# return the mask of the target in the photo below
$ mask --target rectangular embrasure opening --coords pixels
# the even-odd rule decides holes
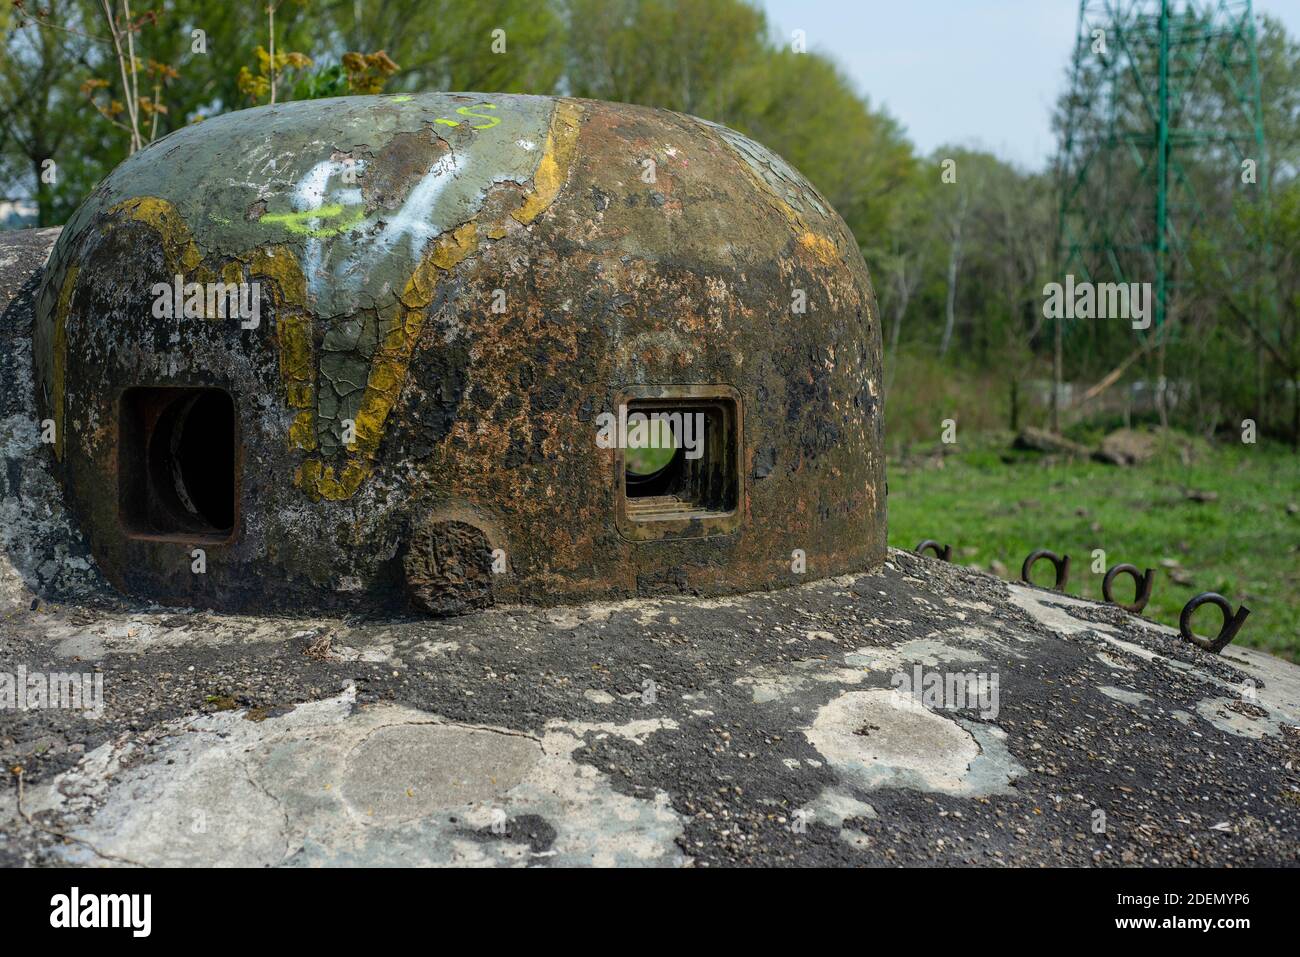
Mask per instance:
[[[642,523],[717,518],[732,515],[737,511],[740,493],[738,412],[735,399],[727,395],[682,397],[631,398],[626,403],[628,422],[626,447],[621,457],[624,518],[631,523]]]
[[[118,464],[119,518],[127,536],[199,542],[220,542],[232,537],[235,522],[238,484],[238,445],[237,426],[232,396],[222,389],[177,387],[145,388],[125,389],[120,400]]]

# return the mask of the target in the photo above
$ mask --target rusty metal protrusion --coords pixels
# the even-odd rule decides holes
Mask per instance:
[[[1119,563],[1108,570],[1103,579],[1102,589],[1105,600],[1138,615],[1150,601],[1155,571],[1149,568],[1140,573],[1136,566],[1128,563]],[[1112,594],[1112,586],[1115,578],[1121,574],[1129,574],[1135,582],[1135,598],[1130,604],[1116,600]]]
[[[466,521],[426,521],[414,530],[403,560],[404,579],[411,600],[429,614],[442,618],[493,605],[492,547],[486,533]]]
[[[1219,654],[1234,639],[1251,612],[1245,605],[1240,606],[1234,615],[1226,598],[1219,594],[1211,592],[1205,592],[1195,596],[1188,601],[1181,612],[1179,624],[1180,633],[1183,639],[1213,654]],[[1217,606],[1223,614],[1223,625],[1218,636],[1212,640],[1199,637],[1191,631],[1191,616],[1200,606],[1207,603]]]
[[[1058,591],[1064,591],[1068,584],[1070,567],[1070,559],[1068,555],[1060,556],[1048,549],[1038,549],[1029,554],[1022,565],[1021,580],[1027,584],[1033,584],[1030,575],[1031,568],[1039,559],[1046,558],[1054,565],[1056,572],[1056,579],[1053,588]]]
[[[924,555],[927,550],[932,550],[936,557],[946,562],[951,562],[952,558],[953,550],[951,545],[940,545],[937,541],[930,539],[926,539],[919,543],[915,549],[915,553],[919,555]]]

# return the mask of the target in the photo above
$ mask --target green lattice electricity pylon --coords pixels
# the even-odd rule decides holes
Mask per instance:
[[[1152,282],[1155,329],[1163,326],[1174,291],[1187,279],[1189,237],[1211,217],[1239,229],[1235,201],[1245,198],[1267,202],[1268,168],[1256,47],[1256,26],[1249,0],[1081,0],[1070,93],[1058,118],[1061,140],[1058,164],[1060,211],[1056,262],[1061,273],[1096,282]]]

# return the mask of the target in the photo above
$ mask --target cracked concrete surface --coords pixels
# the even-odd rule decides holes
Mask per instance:
[[[71,841],[56,846],[55,856],[65,864],[127,863],[142,866],[306,866],[357,863],[400,866],[429,865],[528,864],[539,858],[560,865],[621,866],[682,863],[674,842],[683,828],[662,793],[641,800],[613,792],[606,776],[570,757],[589,735],[619,735],[635,742],[672,725],[658,720],[605,725],[548,724],[541,735],[456,722],[410,708],[386,704],[357,708],[355,686],[341,694],[262,717],[243,709],[168,722],[150,732],[144,742],[126,736],[100,746],[75,767],[26,794],[23,809],[27,815],[56,818]]]
[[[13,609],[0,630],[4,658],[46,668],[99,668],[105,676],[105,715],[98,721],[56,710],[0,714],[4,764],[24,767],[24,815],[17,813],[15,776],[0,799],[0,859],[11,864],[481,865],[960,864],[1295,863],[1300,832],[1300,708],[1293,666],[1243,648],[1215,658],[1118,609],[1006,584],[977,573],[895,551],[885,571],[713,602],[666,598],[553,609],[505,608],[451,620],[287,620],[71,605]],[[914,667],[997,672],[1002,698],[997,715],[924,706],[896,691],[894,678]],[[1097,809],[1106,811],[1106,832],[1091,830]],[[932,610],[909,620],[920,596]]]
[[[887,785],[966,796],[1005,792],[1012,779],[1024,772],[1001,743],[1005,736],[997,727],[963,723],[915,704],[915,699],[890,688],[841,694],[820,710],[811,728],[805,733],[812,745],[847,780],[868,791]]]

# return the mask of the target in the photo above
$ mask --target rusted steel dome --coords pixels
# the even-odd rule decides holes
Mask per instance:
[[[814,189],[775,154],[727,128],[669,111],[565,98],[432,93],[290,103],[220,116],[172,134],[126,161],[95,190],[61,234],[40,289],[35,337],[38,388],[68,497],[106,574],[124,591],[165,602],[233,609],[386,604],[404,592],[437,614],[500,601],[553,602],[669,591],[713,594],[787,585],[876,566],[886,555],[879,328],[871,282],[851,232]],[[648,472],[597,434],[621,415],[675,413],[702,424],[703,439]]]

